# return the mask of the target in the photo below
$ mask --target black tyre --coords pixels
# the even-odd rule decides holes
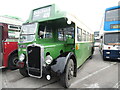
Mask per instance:
[[[88,58],[91,59],[93,58],[94,51],[94,47],[92,47],[91,54],[92,55]]]
[[[69,88],[69,87],[71,84],[73,79],[74,73],[74,63],[72,59],[70,59],[67,64],[65,70],[65,72],[60,78],[61,83],[63,87],[68,88]]]
[[[91,52],[93,56],[94,53],[94,47],[92,47],[92,51]]]
[[[104,61],[108,61],[107,60],[104,56],[103,59]]]
[[[91,59],[93,58],[93,55],[92,55],[88,58]]]
[[[28,72],[26,68],[20,68],[19,70],[20,74],[24,76],[25,77],[29,77]]]
[[[16,53],[14,54],[12,54],[9,58],[8,64],[8,68],[12,70],[18,69],[16,65],[18,61],[18,54]]]

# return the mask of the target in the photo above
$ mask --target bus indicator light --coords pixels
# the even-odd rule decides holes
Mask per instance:
[[[77,43],[76,45],[76,50],[78,50],[79,49],[79,45]]]
[[[110,49],[110,47],[107,48]]]

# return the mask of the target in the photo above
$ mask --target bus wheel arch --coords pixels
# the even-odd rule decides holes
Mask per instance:
[[[51,69],[53,72],[57,72],[59,74],[63,74],[66,67],[67,63],[69,60],[70,59],[72,59],[75,64],[75,70],[74,74],[76,74],[73,76],[76,76],[77,70],[77,62],[75,56],[73,52],[65,52],[63,53],[56,58],[56,60],[53,60],[52,64],[51,62]]]
[[[60,81],[63,87],[67,88],[71,85],[67,82],[70,81],[65,77],[68,77],[68,73],[69,69],[68,67],[70,67],[69,64],[72,64],[73,66],[73,73],[72,71],[73,75],[72,73],[73,77],[76,77],[77,75],[77,62],[75,56],[73,52],[65,52],[63,53],[59,56],[58,57],[55,61],[52,61],[56,63],[52,66],[51,67],[52,71],[56,72],[59,76],[60,77]],[[60,66],[61,65],[63,66]]]

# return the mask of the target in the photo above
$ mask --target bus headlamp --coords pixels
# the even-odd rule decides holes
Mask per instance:
[[[110,54],[110,52],[106,52],[106,54]]]
[[[47,65],[51,64],[52,61],[49,59],[45,61]]]
[[[23,54],[22,53],[19,57],[19,60],[22,61],[25,59],[25,55]]]
[[[45,62],[47,65],[51,64],[51,63],[53,59],[50,55],[47,55],[46,58]]]

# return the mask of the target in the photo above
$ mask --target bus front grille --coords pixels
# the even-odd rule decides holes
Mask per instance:
[[[41,48],[37,46],[30,46],[27,48],[28,58],[28,62],[27,60],[28,67],[28,71],[30,75],[34,76],[41,77],[42,73],[41,71],[42,71],[41,65],[42,67],[41,56]]]

